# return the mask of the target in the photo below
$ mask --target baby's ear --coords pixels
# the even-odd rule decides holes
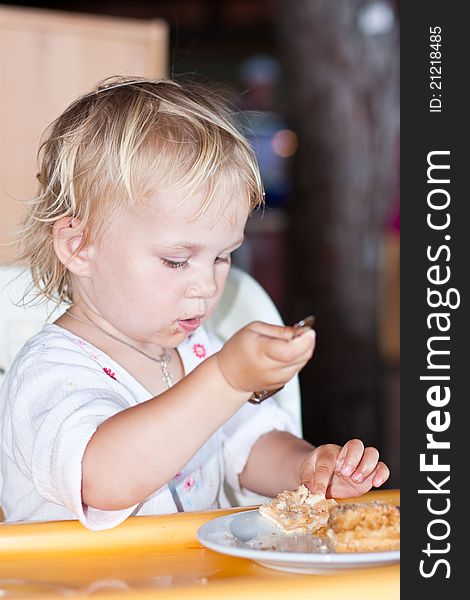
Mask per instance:
[[[72,273],[78,276],[88,276],[88,260],[86,242],[86,230],[82,227],[80,219],[72,217],[62,217],[55,222],[52,230],[54,250],[58,258],[65,267]]]

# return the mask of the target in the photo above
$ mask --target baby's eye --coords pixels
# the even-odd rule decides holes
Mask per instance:
[[[188,260],[178,261],[163,258],[161,259],[164,265],[172,269],[182,269],[187,268],[189,264]]]
[[[227,256],[220,256],[215,259],[215,263],[231,263],[231,256],[230,254]]]

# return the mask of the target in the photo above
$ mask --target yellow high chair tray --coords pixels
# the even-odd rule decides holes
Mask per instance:
[[[375,566],[364,564],[359,568],[336,571],[321,575],[287,573],[264,567],[247,558],[226,555],[206,548],[197,539],[197,530],[217,518],[254,508],[232,509],[149,517],[132,517],[114,529],[98,532],[88,531],[77,521],[38,523],[0,524],[0,597],[5,598],[68,598],[92,596],[102,599],[131,598],[192,599],[254,599],[285,600],[292,597],[298,600],[317,598],[360,600],[370,599],[395,600],[399,599],[399,564]],[[399,504],[399,491],[372,491],[361,497],[360,501],[381,500]]]

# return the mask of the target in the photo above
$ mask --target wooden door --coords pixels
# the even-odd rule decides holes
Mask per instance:
[[[92,88],[105,77],[117,74],[155,78],[165,75],[167,67],[168,43],[168,27],[163,20],[142,20],[79,14],[47,10],[0,6],[0,264],[14,261],[16,232],[25,209],[24,201],[34,196],[36,185],[36,156],[41,135],[49,123],[60,114],[74,98]]]

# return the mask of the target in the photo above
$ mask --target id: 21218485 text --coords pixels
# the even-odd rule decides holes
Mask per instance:
[[[442,31],[440,26],[429,27],[429,87],[431,91],[431,97],[429,103],[429,112],[434,113],[440,113],[442,109]]]

